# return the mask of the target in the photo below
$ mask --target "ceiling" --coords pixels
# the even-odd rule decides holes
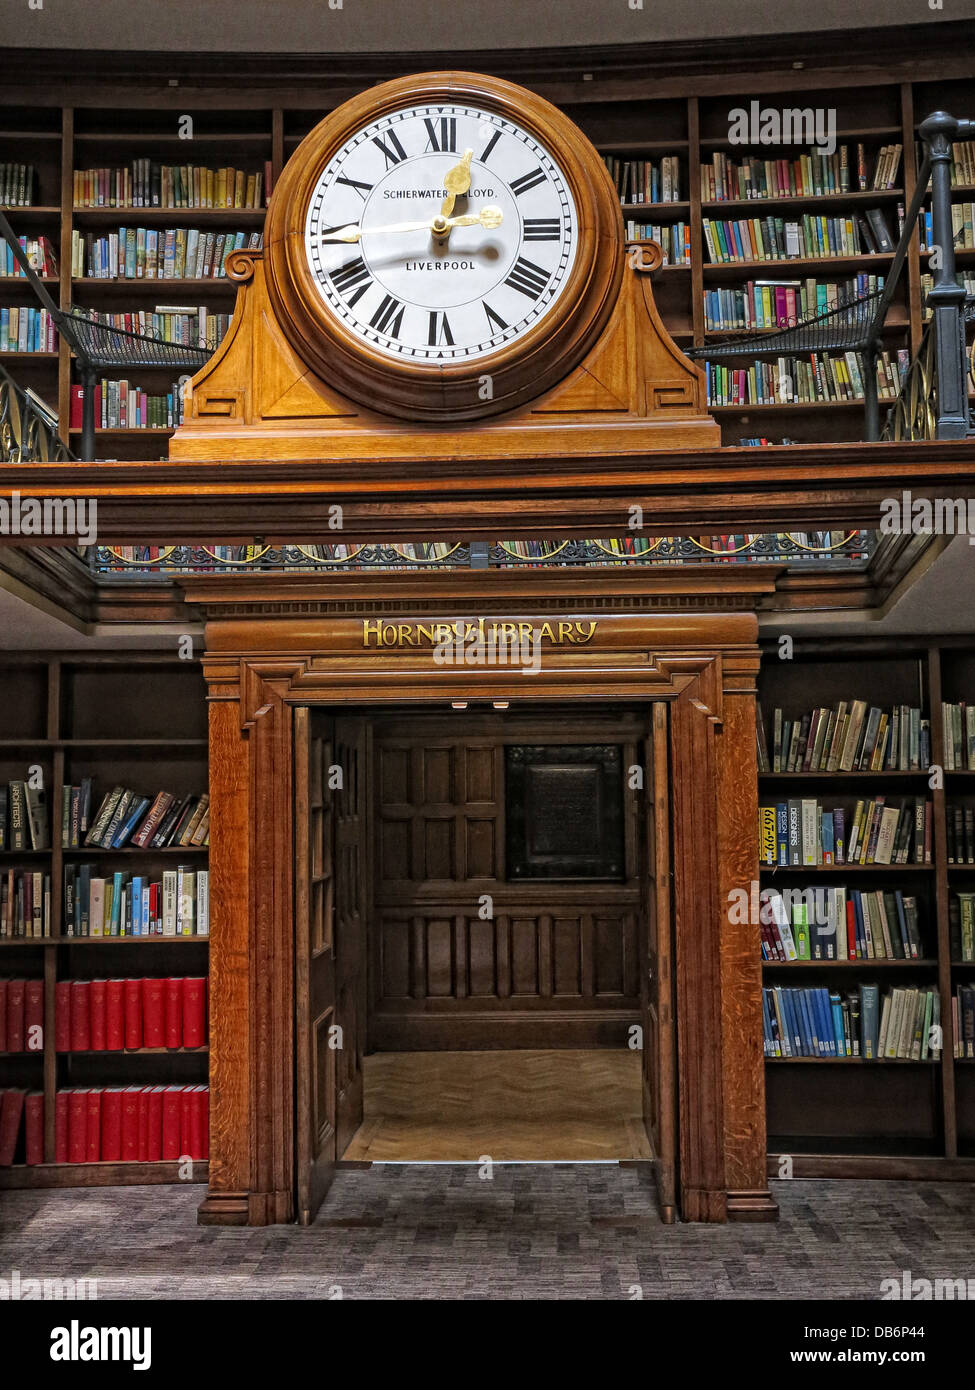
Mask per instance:
[[[0,46],[59,50],[327,54],[438,52],[596,46],[791,34],[924,23],[931,26],[975,16],[974,0],[953,0],[936,10],[923,0],[821,0],[812,8],[803,0],[778,0],[772,11],[766,0],[732,0],[723,6],[700,0],[670,6],[651,0],[517,0],[475,5],[449,5],[440,0],[162,0],[143,6],[127,0],[100,0],[88,5],[59,3],[55,0],[35,9],[24,0],[0,0]]]

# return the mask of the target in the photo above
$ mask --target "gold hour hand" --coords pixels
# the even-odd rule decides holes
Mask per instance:
[[[473,155],[473,149],[467,149],[461,161],[448,172],[444,179],[444,184],[447,194],[441,206],[440,215],[443,219],[449,218],[453,210],[456,197],[469,191],[471,180],[471,162]]]

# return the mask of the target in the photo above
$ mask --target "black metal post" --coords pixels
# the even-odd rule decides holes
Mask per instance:
[[[868,442],[877,442],[880,437],[880,416],[877,380],[877,366],[879,351],[879,342],[873,339],[863,350],[861,357],[861,365],[863,377],[865,416],[865,434]]]
[[[95,395],[97,384],[97,374],[95,369],[79,362],[79,368],[82,379],[82,429],[79,458],[84,461],[93,461],[95,457]]]
[[[966,438],[971,430],[967,397],[964,326],[965,287],[956,284],[951,203],[951,144],[962,128],[971,128],[972,122],[963,122],[940,110],[926,118],[918,130],[928,146],[931,164],[933,240],[937,258],[934,287],[928,292],[928,302],[933,309],[937,379],[937,415],[936,434],[939,439]]]
[[[471,569],[486,569],[490,566],[489,543],[485,541],[471,541],[469,547],[469,564]]]

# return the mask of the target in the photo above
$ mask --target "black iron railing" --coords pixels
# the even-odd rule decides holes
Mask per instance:
[[[13,464],[75,460],[75,456],[58,434],[57,417],[46,403],[31,390],[21,388],[0,364],[0,462]]]
[[[52,297],[30,263],[4,214],[0,211],[0,231],[41,303],[51,316],[59,333],[67,342],[78,363],[82,386],[82,428],[79,457],[86,462],[95,459],[95,395],[99,371],[114,368],[171,367],[188,374],[205,365],[212,354],[209,350],[189,346],[115,327],[102,322],[94,311],[71,306],[63,311]]]
[[[865,568],[877,550],[878,536],[874,531],[855,531],[743,534],[722,536],[474,542],[343,545],[270,545],[263,543],[233,546],[91,547],[91,568],[101,577],[165,577],[181,573],[300,572],[385,571],[434,569],[673,565],[771,562],[797,567]]]

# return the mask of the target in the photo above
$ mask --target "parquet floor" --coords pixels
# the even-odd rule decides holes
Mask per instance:
[[[344,1156],[348,1160],[393,1161],[476,1161],[486,1156],[498,1161],[571,1161],[651,1158],[651,1154],[641,1115],[640,1056],[631,1050],[602,1050],[379,1053],[365,1059],[364,1121]]]

